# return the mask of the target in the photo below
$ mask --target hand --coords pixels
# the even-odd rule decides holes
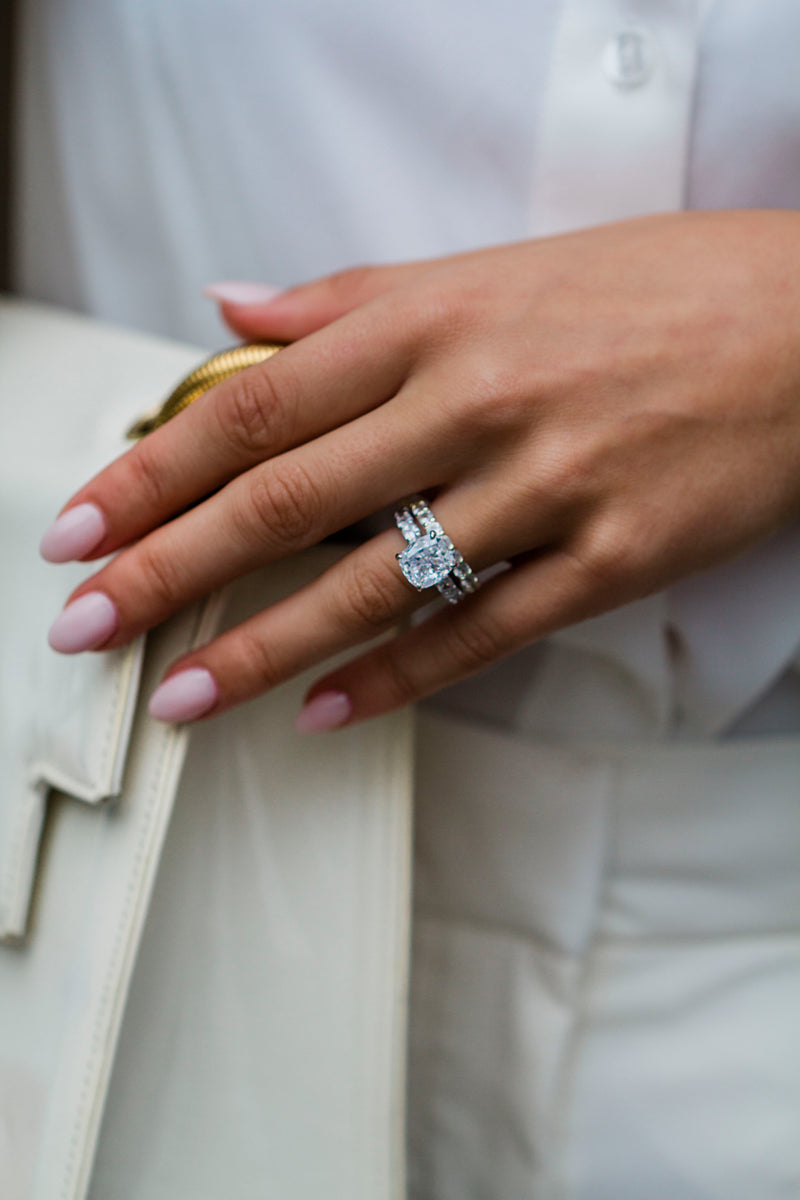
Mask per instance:
[[[64,651],[116,648],[227,581],[305,547],[418,491],[431,495],[434,514],[476,571],[505,560],[512,565],[477,592],[326,675],[311,688],[300,728],[350,724],[419,699],[568,624],[626,603],[739,553],[800,514],[800,213],[756,211],[666,214],[429,262],[348,272],[282,293],[267,305],[223,305],[230,326],[245,337],[296,341],[275,357],[216,387],[86,482],[61,511],[87,502],[89,544],[73,550],[84,562],[120,550],[108,564],[74,590],[69,600],[96,595],[55,622],[50,643]],[[151,711],[166,720],[216,715],[348,647],[370,640],[431,599],[405,582],[395,558],[403,539],[394,528],[370,539],[301,590],[173,663]]]

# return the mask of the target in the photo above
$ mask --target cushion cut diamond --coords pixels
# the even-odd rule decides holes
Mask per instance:
[[[445,578],[452,570],[457,560],[456,552],[447,542],[433,532],[416,538],[397,557],[404,575],[412,585],[419,589],[433,586]]]

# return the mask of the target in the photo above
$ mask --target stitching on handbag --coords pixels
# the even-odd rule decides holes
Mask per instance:
[[[10,851],[6,861],[9,867],[3,871],[3,886],[0,895],[0,917],[8,927],[11,934],[21,932],[10,930],[13,923],[13,893],[19,889],[19,870],[13,871],[13,865],[21,863],[24,859],[23,850],[33,811],[37,807],[40,813],[39,827],[34,854],[38,854],[38,849],[47,801],[47,790],[41,790],[34,796],[34,791],[31,787],[25,786],[26,802],[16,807],[17,815],[11,826]],[[29,874],[32,883],[35,870],[35,865]],[[31,889],[27,890],[29,897]]]
[[[107,762],[108,750],[113,730],[119,728],[121,714],[119,710],[120,702],[120,696],[123,675],[127,675],[129,683],[133,683],[131,678],[134,660],[137,648],[137,644],[135,640],[129,648],[129,653],[121,665],[121,669],[117,671],[110,709],[112,716],[108,722],[100,756],[100,768],[104,773],[107,769]]]
[[[130,939],[130,913],[135,899],[139,892],[146,843],[153,838],[152,815],[173,758],[189,735],[188,729],[177,730],[169,725],[163,732],[163,746],[147,792],[145,819],[133,859],[134,867],[130,875],[98,1004],[98,1013],[108,1015],[110,1005],[115,1001],[120,1002],[119,989],[112,987],[112,982],[119,977],[119,959],[123,949],[122,930],[127,930]],[[94,1104],[97,1105],[96,1063],[102,1052],[101,1028],[107,1035],[108,1021],[97,1020],[94,1024],[92,1039],[79,1095],[78,1108],[81,1119],[76,1119],[69,1145],[60,1194],[63,1200],[74,1200],[76,1174],[87,1165],[77,1161],[78,1151],[85,1140],[86,1122],[85,1118],[87,1097],[94,1091]],[[190,650],[197,636],[199,624],[202,618],[202,612],[195,621],[184,648]],[[126,999],[123,995],[122,1000],[123,1010]],[[102,1105],[98,1120],[102,1120]]]
[[[163,734],[163,746],[147,792],[142,828],[134,855],[134,869],[131,873],[109,960],[109,966],[100,992],[98,1011],[106,1014],[113,997],[112,981],[119,973],[118,963],[123,947],[122,930],[126,929],[141,877],[147,841],[152,837],[152,815],[166,771],[168,756],[179,746],[181,735],[168,728]],[[87,1098],[92,1091],[91,1082],[96,1072],[96,1063],[103,1050],[101,1032],[106,1022],[95,1021],[90,1049],[78,1100],[78,1111],[81,1116],[85,1113]],[[76,1159],[85,1128],[85,1119],[75,1120],[60,1196],[69,1200],[74,1196],[74,1178],[78,1164]]]
[[[19,861],[23,838],[22,826],[23,822],[22,818],[18,815],[16,820],[12,822],[11,827],[9,863],[9,870],[3,870],[2,877],[2,890],[0,890],[0,915],[5,923],[10,925],[12,888],[15,879],[12,883],[12,871],[10,865]],[[27,806],[23,815],[27,816]]]

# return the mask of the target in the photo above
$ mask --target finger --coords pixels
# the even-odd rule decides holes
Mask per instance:
[[[248,468],[347,422],[392,397],[412,369],[408,320],[392,305],[378,311],[361,309],[344,323],[325,329],[220,383],[91,478],[63,506],[60,517],[82,504],[91,505],[98,516],[87,524],[83,543],[70,526],[90,508],[49,529],[42,539],[52,561],[66,561],[59,554],[60,540],[68,545],[68,557],[91,561],[121,548],[219,488]]]
[[[159,694],[152,714],[170,720],[190,720],[212,704],[214,714],[257,695],[323,659],[385,633],[405,617],[438,596],[433,589],[420,592],[406,581],[395,558],[406,544],[397,529],[380,534],[348,554],[309,585],[171,665],[164,680],[176,682]],[[435,509],[467,552],[470,564],[478,571],[518,548],[509,527],[498,521],[489,494],[472,507],[482,519],[465,527],[464,487],[460,486],[438,496]],[[188,695],[184,687],[194,679],[213,685],[213,690]]]
[[[430,268],[431,263],[423,262],[351,268],[277,293],[265,299],[258,295],[258,289],[249,284],[235,283],[210,284],[204,290],[205,294],[219,303],[222,317],[234,332],[245,339],[291,341],[304,337],[364,304],[409,281]]]
[[[309,691],[297,727],[306,732],[321,731],[354,723],[403,707],[490,666],[507,655],[560,628],[589,617],[613,605],[609,597],[600,595],[595,581],[574,556],[560,549],[541,553],[495,576],[476,592],[397,637],[382,644],[318,680]]]
[[[214,715],[257,696],[336,653],[382,635],[424,601],[399,572],[394,556],[402,542],[398,531],[386,531],[350,553],[308,585],[170,665],[151,703],[151,714],[165,720],[184,721],[203,715]]]
[[[221,315],[232,330],[244,338],[289,341],[299,339],[350,312],[359,306],[412,282],[428,272],[490,255],[497,248],[486,247],[448,256],[394,264],[352,267],[287,289],[241,281],[227,281],[206,285],[204,293],[219,303]]]
[[[379,636],[437,595],[433,589],[420,592],[405,579],[395,558],[406,544],[398,529],[391,529],[356,548],[305,587],[171,665],[164,677],[169,681],[186,671],[201,669],[216,683],[215,714],[253,697],[334,654]],[[474,528],[469,542],[471,563],[479,570],[498,555],[496,525],[487,511],[479,535]],[[444,515],[460,507],[457,490],[436,499],[437,510]],[[157,715],[174,720],[190,719],[198,714],[173,706],[168,713],[162,704]],[[184,695],[180,680],[177,693],[167,688],[167,695]]]
[[[449,459],[441,439],[427,436],[409,416],[409,406],[402,395],[375,412],[246,472],[207,500],[126,549],[72,592],[66,607],[50,630],[50,645],[67,652],[120,646],[197,598],[259,566],[307,548],[340,529],[380,510],[411,490],[426,490],[458,468],[457,458]],[[100,627],[79,625],[80,636],[71,634],[73,614],[84,609],[104,616]],[[74,609],[90,592],[95,598]]]

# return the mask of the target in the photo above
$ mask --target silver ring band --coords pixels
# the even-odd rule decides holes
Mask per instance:
[[[422,497],[416,495],[394,513],[395,522],[408,543],[405,549],[396,556],[404,576],[418,591],[434,585],[449,602],[455,603],[481,586],[479,580],[445,532]]]

